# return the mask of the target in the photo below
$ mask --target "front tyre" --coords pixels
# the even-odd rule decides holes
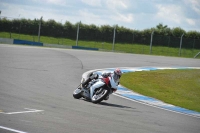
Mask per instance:
[[[83,96],[81,94],[82,92],[80,87],[78,88],[75,90],[74,89],[73,96],[75,99],[79,99]]]
[[[99,103],[103,100],[109,95],[109,91],[106,89],[100,88],[100,89],[96,91],[91,100],[93,103]]]

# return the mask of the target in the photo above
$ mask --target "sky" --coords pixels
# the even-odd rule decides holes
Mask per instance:
[[[11,19],[15,18],[16,19],[24,18],[33,20],[34,18],[40,19],[42,15],[44,21],[52,19],[63,24],[68,21],[74,24],[81,21],[81,23],[91,25],[89,24],[93,24],[97,26],[106,25],[114,26],[115,25],[122,26],[134,30],[140,30],[149,29],[155,27],[160,23],[166,25],[170,28],[180,27],[186,31],[196,31],[200,32],[200,0],[0,0],[0,8],[1,12],[0,17],[7,17]]]

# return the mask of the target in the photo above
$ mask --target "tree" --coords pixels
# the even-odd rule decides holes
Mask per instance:
[[[165,26],[161,23],[160,23],[155,27],[160,30],[164,30],[165,29],[169,27],[166,25]]]
[[[190,31],[186,33],[186,37],[190,38],[199,39],[200,37],[200,32],[194,31]]]
[[[181,37],[183,33],[185,36],[186,32],[186,31],[179,27],[175,27],[177,28],[173,28],[171,32],[173,36],[177,37]]]
[[[71,23],[68,21],[66,21],[64,25],[64,33],[63,31],[64,36],[71,39],[75,39],[76,37],[76,33],[75,26]]]
[[[162,25],[164,24],[160,23],[156,26],[155,30],[155,34],[168,36],[171,35],[171,29],[167,27],[169,26],[165,25]]]
[[[113,27],[112,27],[109,25],[102,25],[100,28],[101,36],[104,42],[105,41],[112,42],[113,32]]]

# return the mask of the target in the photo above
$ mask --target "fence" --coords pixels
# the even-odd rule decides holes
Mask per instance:
[[[200,52],[200,39],[190,38],[184,38],[184,36],[180,37],[168,36],[164,36],[153,34],[155,33],[144,35],[139,35],[135,33],[123,33],[114,28],[112,31],[102,31],[100,34],[99,31],[94,31],[90,34],[94,39],[90,41],[88,34],[85,34],[87,31],[78,26],[73,29],[71,33],[64,32],[58,31],[62,33],[60,38],[48,37],[43,36],[43,34],[47,29],[41,26],[41,30],[38,25],[30,31],[31,35],[24,35],[28,26],[20,23],[19,25],[10,27],[11,28],[7,27],[8,32],[1,32],[0,35],[1,38],[9,38],[25,40],[36,42],[40,41],[40,42],[52,44],[56,44],[69,45],[86,47],[95,48],[108,51],[113,51],[130,53],[143,54],[151,54],[155,55],[174,56],[189,57],[193,57]],[[12,29],[17,29],[17,33],[15,30]],[[2,28],[5,25],[1,25]],[[108,32],[105,34],[103,33]]]

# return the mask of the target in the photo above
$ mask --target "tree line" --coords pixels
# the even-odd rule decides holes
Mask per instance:
[[[40,34],[43,36],[49,36],[59,38],[65,38],[74,39],[75,41],[77,34],[77,30],[78,24],[80,28],[79,31],[79,40],[97,41],[112,42],[113,36],[114,28],[116,28],[116,41],[122,43],[145,43],[149,44],[149,41],[152,32],[154,31],[154,35],[165,37],[179,38],[184,34],[183,38],[188,39],[200,39],[200,32],[196,31],[189,31],[187,32],[183,29],[179,27],[172,28],[172,29],[167,26],[160,23],[156,26],[152,28],[141,30],[135,30],[127,28],[122,26],[114,25],[115,26],[105,25],[97,26],[93,24],[90,25],[84,24],[80,22],[73,24],[71,22],[67,21],[63,24],[52,19],[51,19],[47,21],[42,20],[41,23],[41,30]],[[7,32],[23,34],[36,35],[38,34],[38,30],[40,19],[36,19],[32,20],[28,19],[15,19],[11,20],[6,18],[1,18],[0,21],[0,32]]]

